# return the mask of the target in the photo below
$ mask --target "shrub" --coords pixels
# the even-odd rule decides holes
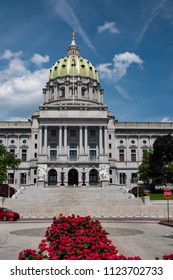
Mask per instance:
[[[0,187],[0,196],[3,197],[10,197],[10,198],[15,194],[16,190],[12,187],[11,187],[7,184],[1,184]]]
[[[136,187],[138,186],[134,187],[130,190],[129,189],[129,193],[132,193],[135,197],[140,196],[138,197],[142,197],[146,196],[146,194],[143,188],[141,187]]]

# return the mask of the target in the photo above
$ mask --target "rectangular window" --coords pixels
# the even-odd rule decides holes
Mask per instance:
[[[90,143],[89,146],[89,148],[94,149],[96,148],[96,143]]]
[[[20,173],[20,183],[25,185],[26,183],[26,173]]]
[[[35,143],[35,149],[37,149],[37,143]]]
[[[91,129],[90,131],[90,135],[91,137],[95,137],[96,135],[96,130]]]
[[[124,149],[120,149],[119,152],[119,160],[120,162],[124,162]]]
[[[111,139],[111,134],[109,134],[109,139]]]
[[[37,158],[37,153],[34,153],[34,158]]]
[[[120,173],[119,176],[119,180],[120,184],[126,184],[126,174],[124,173]]]
[[[96,159],[96,150],[90,150],[90,159]]]
[[[56,137],[56,130],[52,130],[50,131],[51,137]]]
[[[35,134],[35,140],[37,140],[37,134]]]
[[[131,183],[137,183],[137,173],[131,173]]]
[[[27,161],[27,150],[26,149],[22,149],[22,160],[23,162]]]
[[[113,148],[112,147],[111,143],[109,143],[109,149]]]
[[[77,143],[70,143],[70,145],[69,145],[71,149],[76,149],[77,147]]]
[[[136,151],[137,150],[133,149],[131,151],[131,160],[132,162],[136,162]]]
[[[57,156],[57,151],[55,150],[50,150],[50,159],[52,160],[56,160]]]
[[[8,173],[8,184],[14,184],[14,173]]]
[[[10,153],[13,155],[15,155],[15,149],[10,149]]]
[[[110,183],[111,185],[112,183],[112,179],[111,177],[109,181]]]
[[[77,133],[76,130],[72,129],[70,131],[70,136],[72,137],[76,137]]]
[[[109,153],[109,158],[112,158],[112,153]]]
[[[73,159],[77,159],[77,150],[70,150],[70,159],[75,160]]]
[[[112,169],[109,169],[109,174],[112,175]]]
[[[34,175],[37,175],[37,171],[38,170],[34,169]]]
[[[37,180],[38,179],[34,178],[34,184],[36,184]]]

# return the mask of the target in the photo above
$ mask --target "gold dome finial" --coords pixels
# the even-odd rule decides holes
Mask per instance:
[[[73,31],[72,34],[72,40],[75,40],[75,31]]]

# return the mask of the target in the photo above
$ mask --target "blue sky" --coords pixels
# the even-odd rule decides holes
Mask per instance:
[[[30,118],[33,112],[38,110],[38,106],[42,103],[42,88],[46,85],[49,69],[58,59],[66,55],[68,46],[71,42],[71,31],[76,30],[76,42],[80,50],[81,56],[86,57],[99,70],[101,86],[104,90],[104,102],[119,121],[173,121],[173,0],[167,0],[85,0],[32,0],[28,1],[18,0],[0,0],[0,108],[0,121],[7,120],[24,120]]]

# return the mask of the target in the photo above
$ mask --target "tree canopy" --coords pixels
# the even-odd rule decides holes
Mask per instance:
[[[21,160],[15,155],[14,155],[7,151],[6,147],[4,145],[0,145],[0,184],[7,180],[7,169],[10,168],[14,170],[17,169],[21,162]]]
[[[170,135],[158,136],[153,145],[153,149],[150,151],[144,151],[143,159],[141,164],[138,169],[138,173],[139,179],[146,183],[147,183],[151,180],[153,184],[157,185],[161,185],[169,183],[173,183],[173,136]]]
[[[139,180],[141,180],[145,183],[149,183],[151,177],[151,173],[149,161],[151,154],[151,149],[150,151],[146,150],[145,151],[144,149],[142,162],[138,169],[138,172]]]
[[[157,185],[160,184],[172,183],[172,180],[169,173],[170,172],[166,172],[165,166],[173,162],[173,137],[169,134],[170,135],[159,136],[155,141],[153,145],[153,151],[150,157],[149,162],[150,167],[151,171],[151,175],[153,183]]]

